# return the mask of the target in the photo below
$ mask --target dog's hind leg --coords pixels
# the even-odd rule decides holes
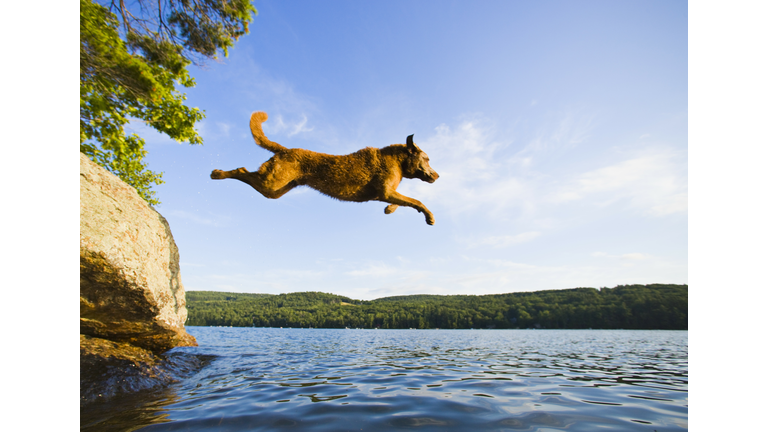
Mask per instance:
[[[398,206],[407,206],[415,209],[425,215],[426,223],[433,226],[435,222],[433,214],[418,200],[405,196],[395,191],[393,191],[386,196],[382,201],[392,204],[385,209],[385,213],[389,214],[395,211]]]
[[[255,172],[249,172],[244,167],[229,171],[213,170],[210,176],[213,179],[221,179],[232,178],[243,182],[251,186],[267,198],[274,199],[279,198],[298,185],[290,179],[276,179],[275,176],[268,176],[263,173],[264,167],[262,164],[262,168]]]
[[[245,168],[237,168],[239,169],[228,171],[224,171],[217,169],[213,170],[210,175],[210,179],[217,179],[236,178],[241,175],[248,172]]]

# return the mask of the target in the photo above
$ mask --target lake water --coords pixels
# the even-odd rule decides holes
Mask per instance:
[[[115,431],[128,430],[155,431],[378,431],[401,430],[438,431],[675,431],[688,430],[688,331],[556,330],[356,330],[187,327],[188,332],[196,337],[200,347],[177,348],[169,352],[171,358],[189,356],[206,359],[205,367],[165,389],[142,392],[81,408],[81,430]]]

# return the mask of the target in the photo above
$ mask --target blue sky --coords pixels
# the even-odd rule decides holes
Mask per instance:
[[[187,290],[276,293],[322,291],[363,299],[406,294],[483,294],[639,283],[688,283],[688,14],[686,1],[629,1],[451,2],[257,1],[258,16],[227,58],[192,71],[198,86],[185,90],[190,105],[204,109],[208,117],[198,126],[205,145],[178,144],[136,122],[130,129],[146,137],[149,168],[164,173],[165,184],[155,187],[162,204],[157,208],[169,221],[181,255],[182,280]],[[398,191],[421,201],[435,214],[436,226],[427,226],[421,214],[407,207],[385,216],[383,202],[353,203],[336,201],[305,187],[273,201],[235,180],[211,181],[211,169],[257,168],[273,154],[255,145],[247,127],[252,111],[266,111],[270,117],[264,126],[267,137],[284,145],[333,154],[347,154],[364,147],[403,143],[410,133],[441,177],[433,184],[404,179]]]

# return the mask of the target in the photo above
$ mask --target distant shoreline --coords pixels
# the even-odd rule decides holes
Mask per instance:
[[[276,295],[203,291],[187,291],[188,326],[328,328],[395,329],[545,329],[664,330],[688,330],[688,285],[652,284],[647,285],[622,285],[612,288],[583,288],[482,295],[412,295],[387,297],[369,301],[363,301],[327,293],[307,292]]]

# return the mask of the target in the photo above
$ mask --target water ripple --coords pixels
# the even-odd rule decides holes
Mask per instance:
[[[196,337],[201,347],[175,349],[175,354],[216,356],[210,365],[168,390],[173,394],[119,407],[123,411],[145,412],[150,405],[154,411],[137,422],[112,419],[94,423],[94,430],[198,431],[347,430],[553,430],[588,431],[603,429],[632,431],[687,430],[687,332],[637,331],[541,331],[329,330],[222,328],[191,327],[187,330]]]

